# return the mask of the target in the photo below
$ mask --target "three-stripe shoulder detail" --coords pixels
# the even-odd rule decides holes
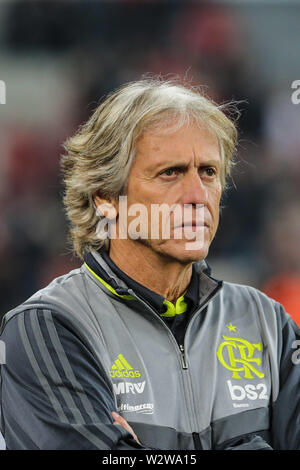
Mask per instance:
[[[74,364],[70,363],[68,356],[60,339],[52,312],[47,309],[33,309],[18,314],[18,327],[21,340],[31,366],[45,394],[48,398],[59,421],[71,427],[83,436],[98,449],[110,449],[125,431],[110,424],[101,423],[101,418],[97,414],[87,394],[78,380],[74,371]],[[66,378],[69,386],[63,386]],[[63,370],[65,376],[64,381],[61,375]]]

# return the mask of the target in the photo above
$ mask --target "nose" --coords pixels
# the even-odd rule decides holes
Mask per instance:
[[[197,171],[188,172],[185,176],[183,184],[184,185],[183,190],[183,195],[182,204],[190,204],[194,205],[199,204],[205,204],[208,199],[208,194],[207,189]]]

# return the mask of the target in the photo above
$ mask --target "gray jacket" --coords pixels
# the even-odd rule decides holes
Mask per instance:
[[[205,263],[199,264],[200,282],[199,303],[186,328],[183,346],[179,345],[168,327],[147,302],[118,279],[98,253],[91,254],[103,273],[102,278],[87,264],[56,279],[21,305],[4,316],[1,329],[1,339],[6,344],[6,363],[1,368],[1,399],[2,419],[1,430],[9,449],[240,449],[300,449],[300,331],[282,306],[253,287],[218,282],[204,272]],[[131,424],[143,446],[138,445],[125,430],[112,424],[112,410],[117,411]]]

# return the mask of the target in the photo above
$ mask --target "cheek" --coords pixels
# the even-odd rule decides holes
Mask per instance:
[[[219,187],[212,191],[210,196],[211,206],[213,209],[214,213],[215,213],[219,214],[219,210],[221,197],[222,193],[221,184],[220,187]]]
[[[214,191],[211,195],[210,202],[210,209],[212,220],[213,226],[212,235],[214,236],[217,230],[219,222],[220,212],[220,203],[222,191],[221,192],[221,190],[222,189]]]

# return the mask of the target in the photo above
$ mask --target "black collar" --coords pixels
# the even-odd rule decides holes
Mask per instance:
[[[130,277],[121,270],[111,259],[106,251],[102,248],[98,253],[102,258],[114,274],[130,289],[131,289],[139,296],[148,303],[160,314],[166,312],[167,308],[164,303],[165,299],[164,297],[147,288]],[[194,262],[191,280],[183,299],[188,303],[187,311],[193,310],[195,306],[197,306],[199,302],[199,290],[200,276],[196,264]],[[115,280],[110,277],[95,259],[91,253],[87,253],[84,257],[85,262],[92,268],[95,273],[107,282],[120,294],[126,293],[126,289],[121,288],[117,285]]]

